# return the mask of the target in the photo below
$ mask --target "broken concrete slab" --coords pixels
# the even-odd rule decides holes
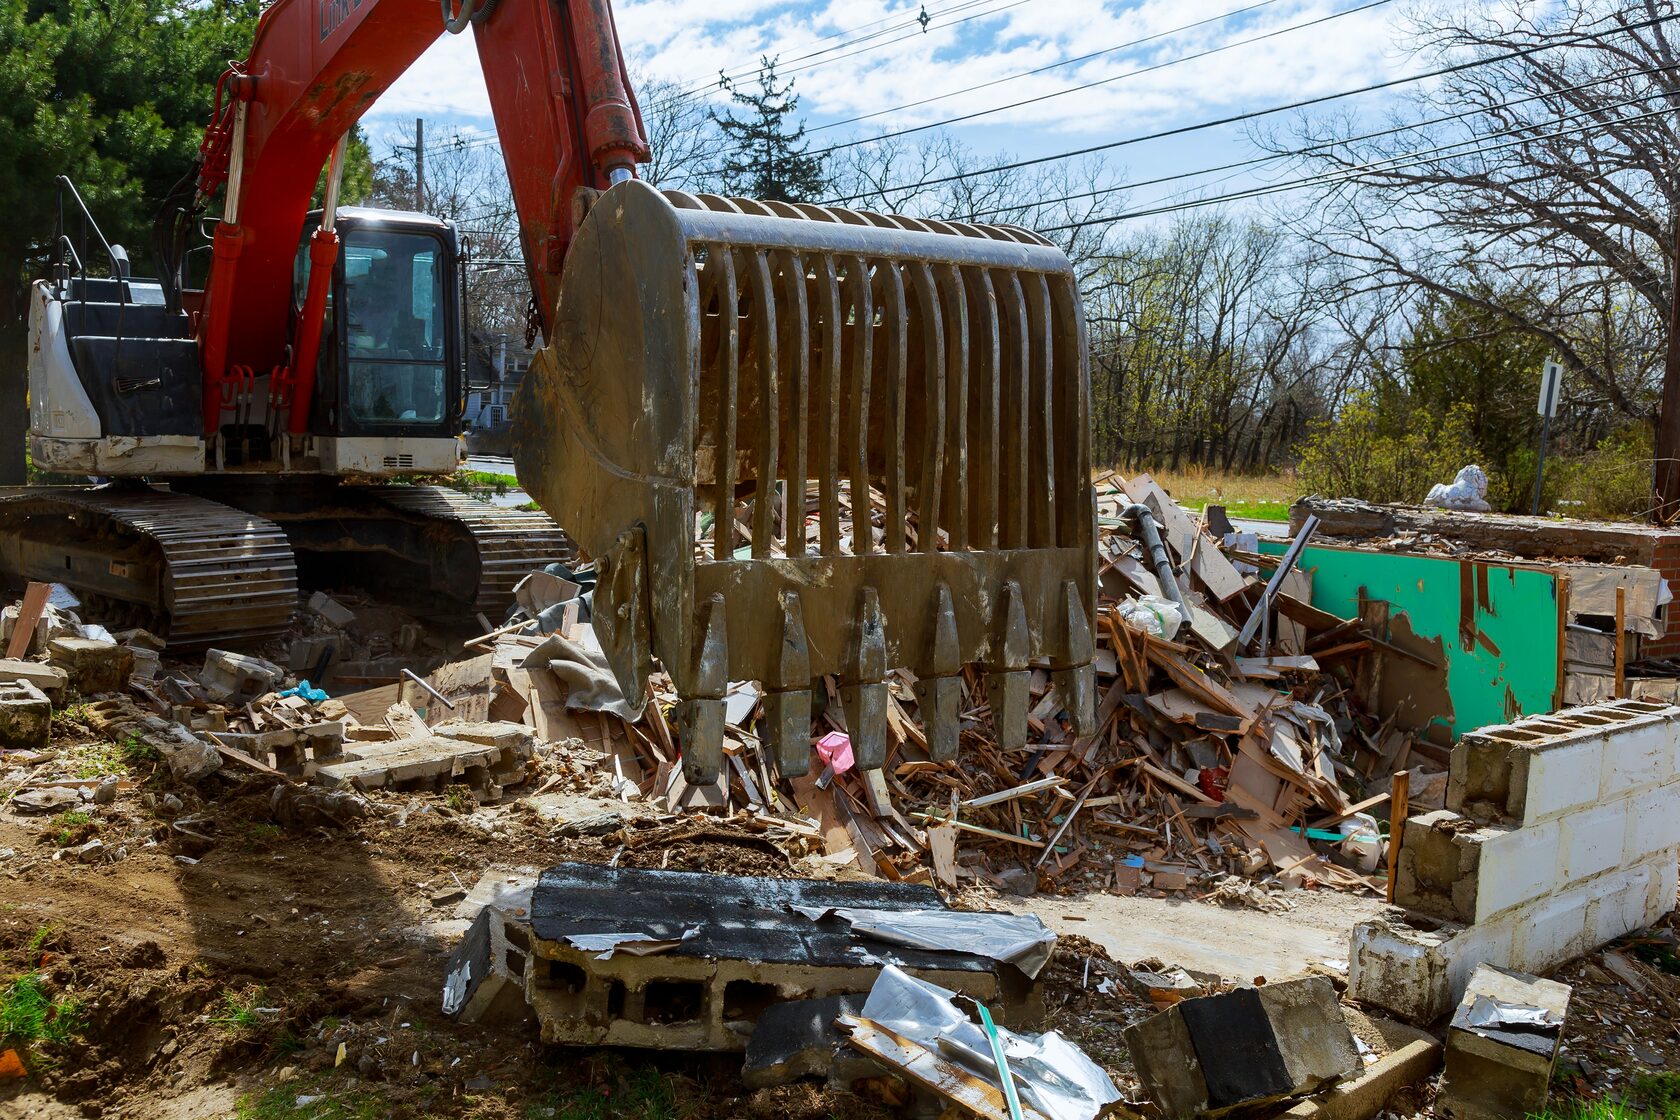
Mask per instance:
[[[819,998],[776,1003],[763,1012],[746,1044],[742,1076],[743,1084],[752,1089],[782,1085],[809,1076],[827,1077],[832,1067],[835,1051],[846,1042],[834,1021],[842,1015],[859,1016],[867,998],[866,994],[852,993]]]
[[[1314,1097],[1297,1104],[1283,1114],[1281,1120],[1368,1120],[1384,1110],[1395,1093],[1428,1077],[1441,1065],[1442,1045],[1432,1038],[1414,1039],[1376,1061],[1355,1078],[1337,1084]]]
[[[43,750],[48,745],[51,734],[52,705],[44,693],[27,680],[19,679],[11,681],[0,680],[0,747],[16,750]]]
[[[242,703],[281,688],[285,679],[285,671],[279,666],[260,657],[213,648],[206,651],[204,666],[197,677],[212,699],[220,703]]]
[[[527,930],[507,912],[495,906],[483,906],[447,962],[442,1006],[445,1014],[464,1022],[506,1026],[529,1021],[532,1014],[524,992],[529,948]]]
[[[344,630],[351,626],[356,620],[356,613],[323,591],[316,591],[310,597],[307,604],[309,610],[323,619],[337,629]]]
[[[531,893],[526,991],[547,1043],[741,1051],[763,1012],[778,1002],[868,991],[887,963],[985,1002],[1011,1023],[1031,1022],[1042,1015],[1042,989],[1015,967],[976,955],[893,946],[854,934],[847,923],[831,918],[814,922],[791,911],[791,907],[924,910],[942,905],[932,888],[895,883],[778,879],[567,864],[545,870]],[[644,956],[622,951],[603,961],[597,952],[577,948],[568,938],[600,934],[639,935],[670,946],[662,953]]]
[[[94,695],[124,691],[134,666],[132,652],[113,641],[101,639],[64,636],[52,639],[48,647],[50,663],[66,671],[69,686],[82,695]]]
[[[25,680],[39,688],[54,705],[62,704],[69,681],[68,673],[62,668],[42,662],[17,659],[0,659],[0,681]]]
[[[363,790],[383,787],[434,788],[457,783],[469,786],[479,798],[487,800],[500,796],[503,788],[524,779],[526,761],[535,750],[531,737],[489,735],[489,743],[431,733],[381,742],[344,742],[340,761],[317,767],[314,780],[330,786],[350,785]]]
[[[1357,1072],[1361,1064],[1353,1036],[1341,1014],[1334,987],[1326,977],[1309,977],[1185,1000],[1125,1030],[1124,1037],[1147,1093],[1168,1117],[1217,1116],[1238,1107],[1263,1104],[1309,1093]]]
[[[1482,964],[1475,970],[1452,1020],[1446,1043],[1445,1069],[1436,1102],[1436,1111],[1455,1120],[1498,1120],[1542,1113],[1559,1047],[1571,992],[1568,985]]]

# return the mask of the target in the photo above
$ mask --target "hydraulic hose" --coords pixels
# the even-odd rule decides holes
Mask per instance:
[[[1179,607],[1182,619],[1187,623],[1190,619],[1190,610],[1173,573],[1169,557],[1149,507],[1140,503],[1135,503],[1122,509],[1122,516],[1135,521],[1163,591]]]

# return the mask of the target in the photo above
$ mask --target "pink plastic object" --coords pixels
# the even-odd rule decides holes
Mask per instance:
[[[853,768],[855,762],[851,742],[847,734],[840,732],[829,732],[814,743],[819,756],[834,770],[835,774],[842,774]]]

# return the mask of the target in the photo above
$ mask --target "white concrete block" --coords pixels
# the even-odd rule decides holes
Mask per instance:
[[[1349,991],[1356,999],[1386,1009],[1409,1023],[1430,1024],[1443,1018],[1457,1005],[1475,968],[1484,962],[1508,967],[1512,944],[1512,923],[1505,918],[1468,927],[1447,923],[1413,922],[1398,908],[1390,908],[1382,918],[1357,925],[1352,932],[1349,957]]]
[[[1587,938],[1587,921],[1591,891],[1588,885],[1578,885],[1526,904],[1504,916],[1513,927],[1513,941],[1508,966],[1526,972],[1544,972],[1555,964],[1578,955],[1590,948]]]
[[[1529,756],[1522,824],[1535,824],[1597,801],[1601,780],[1605,742],[1602,737],[1594,737],[1536,751]]]
[[[1605,801],[1671,778],[1675,774],[1676,736],[1680,731],[1680,723],[1666,720],[1641,721],[1609,730],[1604,740],[1604,761],[1598,800]]]
[[[1675,909],[1677,892],[1680,888],[1680,849],[1671,849],[1656,854],[1647,864],[1651,871],[1651,880],[1647,894],[1643,926],[1652,926]]]
[[[1510,830],[1489,837],[1482,845],[1478,869],[1476,919],[1478,924],[1505,910],[1546,894],[1553,889],[1557,881],[1561,829],[1558,820],[1533,826]]]
[[[1589,947],[1603,944],[1646,925],[1645,912],[1652,875],[1649,865],[1641,865],[1601,876],[1586,886],[1588,896],[1586,926],[1590,939]]]
[[[1621,866],[1628,867],[1643,861],[1657,852],[1680,845],[1680,781],[1671,781],[1633,797],[1627,801],[1626,825]]]
[[[1628,800],[1620,799],[1570,813],[1562,818],[1557,878],[1552,889],[1557,890],[1568,884],[1576,883],[1621,865],[1628,826]]]

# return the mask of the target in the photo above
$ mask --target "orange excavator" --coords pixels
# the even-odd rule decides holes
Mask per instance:
[[[441,0],[441,14],[425,0],[278,0],[263,13],[249,57],[223,74],[197,165],[165,202],[157,239],[158,277],[141,279],[64,180],[54,275],[35,284],[31,307],[30,446],[38,468],[105,479],[99,487],[32,487],[0,495],[0,567],[65,583],[182,648],[274,633],[288,625],[301,570],[369,568],[377,579],[488,606],[505,602],[518,575],[579,548],[596,566],[593,625],[622,690],[639,704],[656,660],[674,683],[686,776],[715,781],[722,759],[725,690],[732,679],[762,682],[764,736],[784,774],[805,772],[815,687],[834,676],[860,765],[885,762],[891,689],[913,688],[932,758],[949,759],[981,705],[966,698],[963,667],[974,663],[1003,746],[1027,741],[1031,674],[1044,669],[1076,734],[1095,729],[1092,627],[1096,584],[1084,322],[1070,263],[1055,246],[1023,229],[654,189],[635,176],[649,152],[607,0]],[[440,34],[473,31],[517,209],[526,267],[545,340],[514,402],[515,464],[521,483],[547,514],[500,510],[437,486],[393,484],[457,470],[466,381],[461,248],[453,225],[429,216],[338,205],[347,132]],[[189,284],[204,212],[218,200],[201,287]],[[309,207],[325,166],[324,203]]]

